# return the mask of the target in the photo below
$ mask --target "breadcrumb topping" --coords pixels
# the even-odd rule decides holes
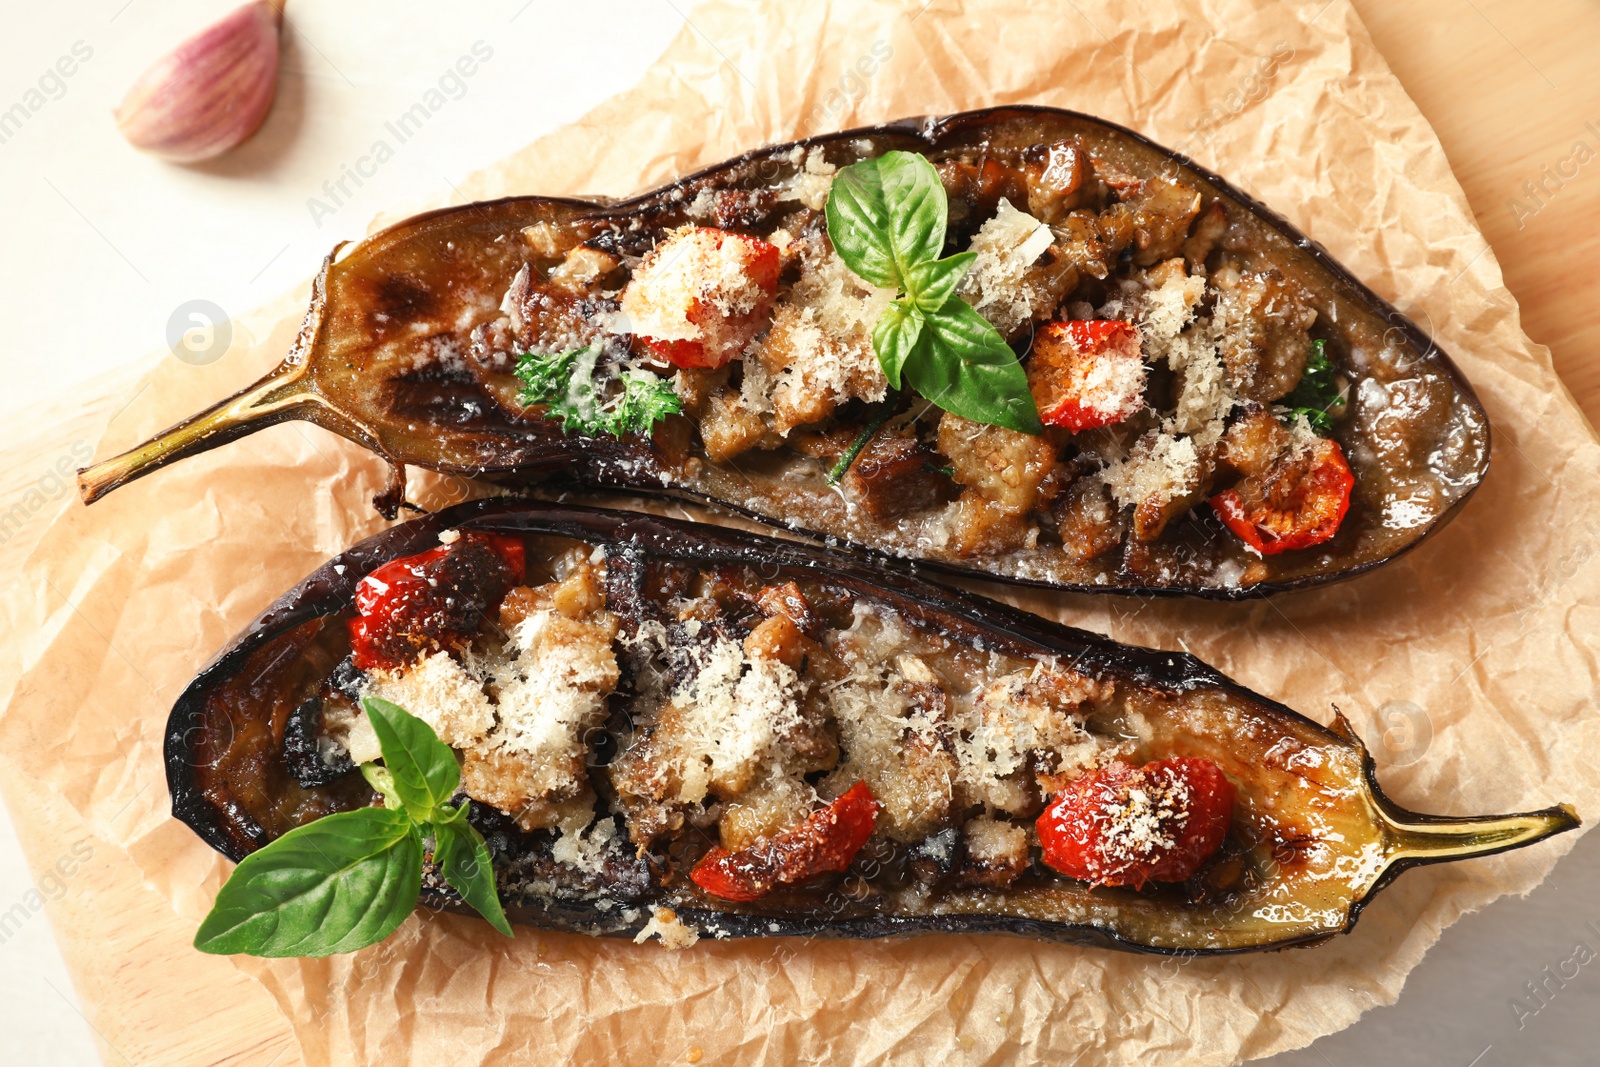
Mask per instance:
[[[1026,272],[1053,243],[1054,237],[1049,227],[1032,216],[1013,207],[1007,199],[1000,198],[995,216],[985,221],[974,236],[968,249],[978,255],[957,291],[1003,335],[1008,335],[1023,324],[1050,311],[1052,297],[1025,284]]]
[[[673,910],[668,908],[658,908],[647,923],[634,938],[634,944],[643,944],[653,936],[658,938],[662,947],[671,950],[679,950],[687,948],[696,943],[700,937],[699,931],[694,927],[681,921]]]
[[[646,256],[622,293],[621,308],[636,334],[661,341],[708,340],[704,322],[695,321],[694,314],[699,307],[710,306],[723,318],[734,318],[755,311],[767,294],[749,273],[749,248],[745,241],[726,240],[719,231],[684,226]]]
[[[1191,794],[1183,777],[1166,767],[1147,775],[1144,786],[1134,786],[1119,794],[1108,786],[1100,814],[1100,846],[1103,858],[1113,864],[1124,865],[1146,862],[1175,847],[1177,834],[1188,822]]]

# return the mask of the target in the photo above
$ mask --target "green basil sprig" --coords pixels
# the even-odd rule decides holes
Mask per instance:
[[[835,175],[826,207],[827,230],[836,251],[850,269],[872,285],[896,290],[898,295],[876,323],[872,335],[874,349],[891,387],[900,388],[903,380],[936,405],[968,419],[1036,435],[1043,431],[1022,365],[1000,334],[954,291],[976,257],[971,251],[937,259],[944,246],[948,210],[947,195],[933,166],[921,154],[894,151],[844,167]]]
[[[353,951],[385,939],[413,912],[420,890],[425,837],[432,837],[434,859],[444,880],[501,933],[512,936],[496,890],[490,855],[482,836],[467,821],[465,809],[449,805],[461,775],[452,749],[440,742],[431,726],[388,701],[366,697],[361,703],[379,740],[384,765],[362,764],[362,772],[384,797],[385,805],[332,814],[295,829],[248,856],[234,870],[196,934],[194,946],[207,953],[286,957],[318,957]]]

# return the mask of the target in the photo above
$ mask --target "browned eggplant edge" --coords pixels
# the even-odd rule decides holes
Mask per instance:
[[[1211,686],[1255,702],[1268,713],[1362,748],[1365,774],[1376,802],[1400,821],[1447,826],[1453,818],[1412,812],[1388,800],[1377,787],[1374,761],[1342,718],[1334,731],[1240,685],[1190,655],[1122,645],[1106,637],[1057,624],[1004,604],[925,581],[881,556],[768,538],[730,529],[639,514],[568,505],[497,500],[468,502],[388,528],[330,560],[263,611],[199,672],[176,701],[167,724],[164,757],[174,816],[234,863],[249,853],[227,829],[224,813],[204,797],[196,783],[196,747],[206,695],[213,685],[231,677],[262,644],[309,620],[349,608],[359,580],[382,562],[432,548],[443,530],[456,528],[569,538],[603,548],[705,566],[736,565],[818,571],[829,581],[857,586],[910,617],[936,621],[947,634],[981,648],[986,644],[1025,656],[1045,652],[1067,658],[1072,665],[1179,692]],[[679,916],[713,938],[778,936],[876,938],[922,933],[1007,933],[1030,938],[1165,955],[1221,955],[1315,943],[1332,935],[1316,934],[1271,945],[1228,949],[1166,949],[1133,942],[1100,927],[983,915],[885,916],[848,919],[789,918],[679,907]],[[579,903],[552,906],[513,904],[506,912],[518,924],[602,936],[631,936],[643,928],[650,908],[631,921]],[[1433,858],[1397,859],[1366,896],[1352,904],[1344,933],[1353,927],[1363,907],[1404,869],[1439,861]],[[431,909],[476,915],[451,892],[425,887],[418,904]],[[251,825],[242,813],[233,813],[233,825]],[[256,827],[253,838],[265,844],[265,833]]]
[[[1335,573],[1233,589],[1175,586],[1106,586],[1083,583],[1054,583],[1044,580],[1009,576],[937,561],[905,559],[914,567],[1019,586],[1104,595],[1183,597],[1225,601],[1241,601],[1323,586],[1361,576],[1416,549],[1455,517],[1488,475],[1493,442],[1493,427],[1476,391],[1449,353],[1418,325],[1355,276],[1322,245],[1308,237],[1283,216],[1210,169],[1128,127],[1078,111],[1038,105],[1012,105],[937,116],[918,116],[758,148],[685,175],[668,184],[627,199],[554,197],[534,197],[552,202],[593,206],[608,219],[642,213],[684,196],[683,187],[734,168],[802,148],[888,134],[915,137],[923,142],[925,152],[939,149],[945,136],[972,126],[1030,114],[1059,115],[1108,128],[1166,157],[1172,164],[1189,169],[1234,199],[1322,266],[1356,303],[1364,303],[1384,321],[1401,332],[1422,359],[1434,361],[1483,418],[1486,451],[1475,482],[1422,535],[1388,556]],[[612,475],[611,471],[628,471],[628,465],[607,463],[604,449],[596,456],[556,457],[551,466],[562,459],[599,460],[574,483],[708,505],[827,544],[842,544],[867,553],[882,554],[870,546],[780,521],[727,501],[643,479]],[[461,208],[454,206],[420,214],[395,225],[398,229]],[[490,200],[490,204],[529,199],[514,196]],[[488,471],[457,470],[449,472],[470,476]]]

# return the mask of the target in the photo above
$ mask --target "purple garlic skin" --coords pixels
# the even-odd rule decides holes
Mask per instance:
[[[282,3],[254,0],[189,38],[144,72],[127,94],[115,115],[124,138],[137,148],[176,162],[191,163],[213,158],[241,144],[260,127],[272,105],[278,80]]]

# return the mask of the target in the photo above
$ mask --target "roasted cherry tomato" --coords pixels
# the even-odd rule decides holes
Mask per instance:
[[[393,560],[372,571],[358,584],[355,594],[356,617],[348,623],[355,665],[363,670],[400,667],[422,654],[476,633],[486,614],[496,608],[508,590],[525,579],[525,548],[520,538],[466,530],[453,541],[412,556]]]
[[[624,290],[621,305],[635,333],[654,357],[682,368],[718,368],[735,359],[766,325],[776,293],[780,262],[778,248],[764,240],[709,228],[688,228],[675,233],[648,256]]]
[[[1122,422],[1143,407],[1146,372],[1138,329],[1129,322],[1105,320],[1076,320],[1048,323],[1035,337],[1027,368],[1029,384],[1044,424],[1076,431],[1094,429]]]
[[[1062,874],[1096,885],[1141,887],[1147,881],[1172,882],[1188,880],[1221,846],[1231,822],[1235,790],[1216,763],[1206,759],[1185,757],[1155,761],[1138,768],[1118,762],[1074,780],[1049,804],[1036,823],[1045,863]]]
[[[1211,497],[1210,504],[1218,516],[1234,533],[1263,556],[1318,545],[1334,537],[1349,508],[1354,477],[1337,442],[1324,439],[1309,448],[1292,449],[1258,478],[1244,478],[1234,487]]]
[[[796,827],[734,853],[717,846],[708,851],[691,872],[691,878],[703,891],[726,900],[742,902],[758,900],[778,886],[797,883],[818,875],[845,871],[872,833],[879,805],[865,783],[858,783],[826,807],[817,811]]]

